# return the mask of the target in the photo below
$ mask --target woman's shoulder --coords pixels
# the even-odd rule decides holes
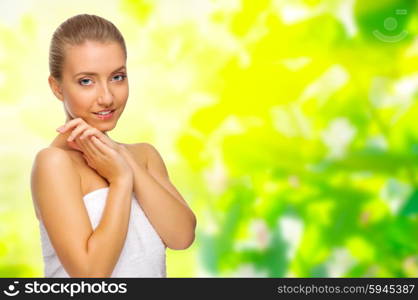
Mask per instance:
[[[58,147],[53,146],[49,146],[44,148],[43,148],[38,151],[35,157],[35,160],[51,160],[64,159],[69,157],[69,155],[66,150],[63,149]]]
[[[146,142],[139,142],[137,143],[126,144],[124,143],[117,143],[120,145],[124,146],[129,149],[135,151],[146,151],[146,148],[152,145]]]
[[[138,142],[140,143],[136,143],[129,145],[132,147],[137,151],[142,151],[144,153],[148,153],[153,151],[157,151],[155,147],[150,143],[146,142]]]
[[[82,159],[81,155],[73,151],[67,150],[60,147],[53,146],[49,146],[39,150],[35,157],[34,162],[34,167],[39,164],[46,165],[60,165],[64,166],[65,165],[71,166],[71,168],[77,169],[77,164],[81,158]],[[67,162],[70,163],[71,164],[67,164]]]
[[[144,166],[148,165],[147,164],[148,158],[148,150],[151,145],[152,147],[152,145],[146,142],[137,142],[139,143],[127,144],[121,144],[124,146],[128,149],[138,163]]]
[[[151,143],[145,142],[141,142],[130,145],[135,149],[133,150],[135,150],[142,153],[144,155],[148,155],[148,156],[154,152],[158,151],[157,150]]]
[[[74,165],[70,155],[63,149],[56,147],[47,147],[39,150],[37,153],[34,160],[31,172],[31,186],[32,196],[35,206],[37,218],[40,219],[37,205],[38,201],[35,191],[40,190],[48,190],[51,180],[57,178],[56,173],[60,174],[60,180],[65,182],[68,178],[73,182],[79,182],[79,175]]]
[[[167,169],[165,165],[165,163],[161,154],[151,143],[143,142],[144,143],[139,143],[135,144],[135,146],[137,150],[137,156],[143,157],[145,166],[147,170],[151,171],[152,168],[155,172],[161,173],[163,176],[167,175]]]

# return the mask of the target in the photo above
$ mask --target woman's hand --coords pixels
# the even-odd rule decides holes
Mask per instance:
[[[84,158],[90,167],[94,169],[111,183],[121,177],[128,177],[131,181],[133,178],[133,171],[126,159],[120,152],[121,146],[111,140],[105,135],[94,127],[92,127],[79,117],[70,121],[60,128],[61,133],[71,129],[73,130],[67,140],[72,148],[74,148],[82,152]]]
[[[97,129],[88,124],[81,118],[77,118],[72,120],[71,120],[57,130],[61,133],[65,133],[68,130],[72,130],[72,132],[67,139],[67,141],[70,147],[75,149],[81,151],[79,144],[79,140],[86,138],[92,135],[94,135],[104,143],[116,151],[120,152],[120,145],[112,140],[107,136]]]

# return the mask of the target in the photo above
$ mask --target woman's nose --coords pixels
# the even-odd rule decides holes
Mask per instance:
[[[101,87],[100,93],[98,98],[98,102],[104,106],[109,106],[112,104],[113,100],[113,94],[110,88],[107,84],[103,84]]]

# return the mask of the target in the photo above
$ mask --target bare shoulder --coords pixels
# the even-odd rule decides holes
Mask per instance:
[[[40,160],[43,161],[47,161],[50,163],[54,163],[54,161],[59,160],[63,160],[68,162],[72,162],[72,167],[78,169],[78,164],[82,161],[83,161],[82,157],[79,153],[81,152],[76,151],[63,149],[59,147],[51,146],[50,146],[40,150],[37,154],[35,158],[35,162]]]
[[[36,154],[31,172],[31,186],[32,196],[35,206],[38,219],[39,217],[38,205],[46,197],[42,197],[39,195],[51,192],[51,187],[55,181],[56,178],[63,182],[69,182],[74,185],[80,186],[80,180],[79,175],[74,165],[71,157],[67,151],[57,147],[48,147],[42,149]]]
[[[144,142],[140,142],[138,143],[134,143],[127,146],[129,146],[133,148],[135,148],[135,150],[140,151],[144,151],[148,144],[149,145],[151,144]]]
[[[133,156],[136,162],[148,170],[152,175],[156,176],[169,177],[168,172],[162,157],[156,147],[151,144],[147,142],[138,142],[140,143],[128,144],[123,144],[130,152]]]
[[[70,157],[66,150],[56,147],[51,146],[49,147],[41,149],[36,155],[35,158],[35,163],[44,162],[52,162],[52,163],[57,160],[66,160],[70,159]]]
[[[151,144],[147,142],[142,142],[134,144],[137,150],[142,152],[144,155],[148,154],[148,152],[156,148]]]
[[[134,157],[137,163],[144,167],[148,167],[148,155],[150,144],[145,142],[139,142],[141,143],[127,144],[122,144],[126,146],[126,147]]]
[[[147,166],[154,165],[164,165],[163,159],[160,153],[155,146],[150,143],[144,142],[136,144],[137,146],[146,158],[147,164]]]
[[[150,173],[154,176],[162,177],[167,178],[169,177],[168,171],[163,159],[160,153],[157,149],[156,147],[149,143],[143,142],[145,143],[139,143],[142,144],[138,147],[141,147],[143,152],[146,157],[147,163],[147,168]]]
[[[36,155],[34,160],[33,169],[40,166],[40,164],[44,166],[44,168],[49,169],[56,167],[59,169],[54,171],[58,172],[62,172],[64,167],[69,168],[72,170],[75,170],[74,157],[68,151],[61,148],[50,146],[40,150]]]
[[[56,147],[48,147],[42,149],[36,154],[32,168],[31,177],[31,184],[32,192],[34,192],[41,182],[44,177],[52,177],[56,174],[61,174],[61,178],[65,174],[70,174],[74,182],[78,173],[75,170],[74,165],[70,156],[66,151],[60,148]]]

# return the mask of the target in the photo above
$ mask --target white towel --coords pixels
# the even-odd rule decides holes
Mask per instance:
[[[112,273],[111,277],[166,277],[166,247],[144,213],[137,201],[133,192],[128,232],[125,242],[118,261]],[[45,227],[42,221],[39,222],[44,266],[44,277],[70,277],[61,264],[50,241]],[[106,201],[109,187],[105,187],[93,191],[83,197],[84,203],[88,213],[93,229],[97,227],[100,221]]]

